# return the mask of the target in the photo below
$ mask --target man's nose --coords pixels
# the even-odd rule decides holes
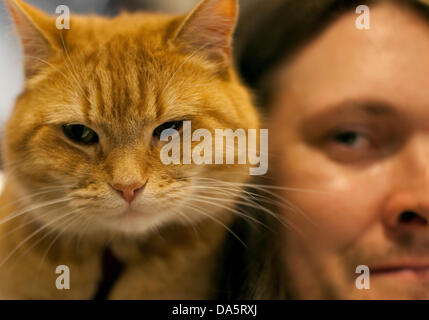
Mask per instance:
[[[384,211],[383,220],[386,227],[389,231],[397,233],[407,232],[411,232],[426,229],[428,228],[429,214],[429,201],[423,198],[419,198],[416,194],[409,192],[402,192],[394,195],[388,200]],[[429,194],[427,198],[429,200]]]
[[[136,195],[138,191],[139,191],[145,188],[146,183],[134,182],[135,183],[125,184],[119,184],[119,183],[112,185],[113,188],[118,191],[125,200],[130,204],[134,200]]]
[[[427,146],[427,139],[426,135],[416,135],[408,144],[397,159],[394,178],[390,182],[392,192],[388,197],[384,205],[384,222],[386,227],[392,231],[401,232],[417,231],[421,229],[428,230],[429,218],[429,149]]]

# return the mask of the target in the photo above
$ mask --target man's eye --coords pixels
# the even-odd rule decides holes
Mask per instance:
[[[86,145],[91,145],[95,144],[99,142],[99,138],[96,132],[89,128],[83,125],[77,124],[68,124],[62,126],[63,131],[66,136],[71,140],[76,143]]]
[[[369,143],[368,139],[363,135],[357,132],[353,131],[346,131],[336,134],[333,138],[336,143],[344,145],[344,146],[353,148],[366,147]]]
[[[154,137],[159,138],[164,130],[169,129],[180,130],[183,125],[183,121],[174,121],[170,122],[167,122],[159,126],[154,130],[153,135]]]

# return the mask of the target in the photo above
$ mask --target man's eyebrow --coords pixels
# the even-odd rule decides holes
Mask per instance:
[[[345,100],[339,103],[327,105],[317,111],[306,116],[301,123],[302,130],[308,134],[316,133],[325,128],[335,124],[340,118],[342,122],[346,119],[352,120],[355,119],[369,119],[373,118],[376,119],[380,117],[387,117],[391,119],[397,118],[400,114],[399,110],[392,104],[384,101],[367,99],[363,99],[361,100]]]
[[[340,114],[345,112],[350,113],[365,114],[375,116],[392,115],[398,113],[398,110],[390,103],[385,101],[375,100],[347,100],[336,104],[325,106],[327,107],[322,108],[323,111],[318,112],[318,115]]]
[[[386,102],[374,101],[365,101],[367,102],[362,102],[357,104],[356,107],[367,113],[374,115],[380,115],[391,114],[396,113],[396,109],[390,104]]]

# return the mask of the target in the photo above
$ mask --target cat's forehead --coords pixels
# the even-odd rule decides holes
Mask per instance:
[[[131,20],[119,18],[90,24],[78,22],[65,41],[69,49],[61,63],[63,72],[70,74],[68,84],[75,96],[73,105],[86,123],[99,123],[111,128],[129,129],[161,121],[168,121],[202,111],[198,104],[202,95],[209,96],[204,90],[213,87],[212,74],[207,67],[195,60],[195,55],[185,56],[173,47],[169,46],[170,33],[175,21],[168,17],[151,22],[152,16],[132,16]]]
[[[74,108],[79,108],[78,113],[84,118],[86,123],[95,123],[102,124],[108,128],[132,129],[161,121],[167,121],[197,112],[201,112],[198,105],[202,92],[194,89],[203,86],[204,82],[209,83],[209,79],[205,80],[201,74],[195,75],[199,68],[193,63],[195,70],[191,70],[193,65],[187,65],[185,59],[165,50],[148,48],[148,44],[139,44],[127,39],[119,38],[93,50],[81,53],[72,57],[73,66],[67,67],[76,72],[77,82],[72,76],[69,83],[78,99],[75,99]]]

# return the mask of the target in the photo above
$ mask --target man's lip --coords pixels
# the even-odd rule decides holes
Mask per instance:
[[[371,275],[383,275],[399,273],[404,272],[414,272],[416,273],[429,271],[429,260],[425,259],[426,260],[421,260],[415,259],[417,260],[409,260],[393,262],[385,263],[377,265],[370,267],[370,271]]]

